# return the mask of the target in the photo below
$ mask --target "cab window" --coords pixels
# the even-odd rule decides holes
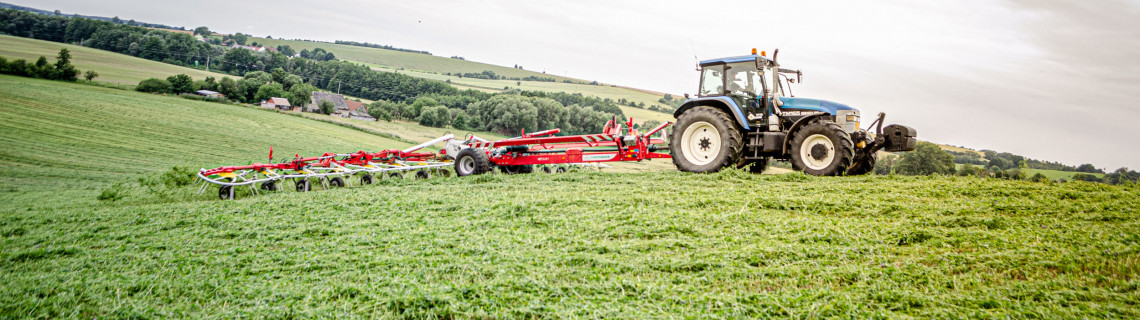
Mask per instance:
[[[723,86],[724,82],[723,75],[723,66],[710,66],[702,68],[702,74],[700,88],[700,96],[715,96],[722,95],[724,90]]]

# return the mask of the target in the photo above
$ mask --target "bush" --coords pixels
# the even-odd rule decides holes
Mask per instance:
[[[172,93],[173,89],[171,83],[163,79],[153,78],[142,80],[139,84],[134,90],[141,92],[158,93],[162,93],[167,94]]]
[[[194,92],[194,86],[192,78],[187,75],[183,74],[179,74],[177,75],[171,76],[166,79],[171,86],[171,92],[177,94]]]
[[[423,110],[417,119],[420,125],[435,127],[444,127],[450,124],[451,122],[450,112],[448,108],[444,106],[437,106],[433,107],[429,107]]]
[[[319,109],[322,114],[330,115],[335,112],[335,106],[332,102],[325,100],[321,100],[318,105]]]
[[[91,81],[97,77],[99,76],[98,73],[93,70],[89,70],[84,73],[84,77],[87,81]]]

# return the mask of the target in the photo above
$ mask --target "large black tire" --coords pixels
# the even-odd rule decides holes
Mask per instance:
[[[344,180],[340,177],[334,177],[329,180],[329,183],[332,188],[333,187],[338,188],[346,186]]]
[[[508,174],[526,174],[533,173],[534,169],[532,165],[510,165],[506,166],[499,166],[501,172]]]
[[[771,158],[766,157],[758,160],[750,160],[745,162],[739,167],[743,168],[746,167],[750,173],[759,174],[763,173],[769,165]]]
[[[843,174],[851,166],[854,155],[854,145],[850,136],[836,123],[828,120],[816,119],[800,127],[794,134],[790,149],[793,168],[811,175],[822,176],[834,176]]]
[[[873,153],[867,156],[861,155],[857,156],[853,163],[851,167],[847,170],[846,175],[863,175],[874,171],[874,168],[877,162],[878,157],[878,153]]]
[[[721,110],[706,106],[699,106],[688,110],[679,116],[670,139],[670,148],[673,162],[679,170],[688,172],[705,173],[717,172],[726,167],[738,164],[743,149],[742,136],[742,131],[731,117]]]
[[[455,174],[460,177],[472,175],[477,175],[487,173],[491,171],[490,162],[485,152],[480,149],[472,148],[462,149],[456,156],[455,163]]]

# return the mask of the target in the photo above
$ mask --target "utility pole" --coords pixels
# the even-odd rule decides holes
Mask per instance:
[[[337,93],[340,94],[341,86],[341,81],[338,80],[338,88]]]
[[[210,57],[211,56],[207,55],[207,60],[206,69],[207,73],[209,71]]]

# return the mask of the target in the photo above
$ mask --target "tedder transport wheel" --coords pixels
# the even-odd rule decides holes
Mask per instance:
[[[343,187],[346,185],[345,184],[344,180],[340,177],[334,177],[329,180],[329,182],[330,186],[340,188],[338,187]]]
[[[455,162],[455,174],[460,177],[487,173],[491,171],[490,162],[485,153],[481,150],[473,148],[462,149],[457,155]]]
[[[794,169],[802,171],[808,174],[819,176],[836,176],[844,173],[851,165],[854,154],[854,146],[851,138],[839,125],[831,121],[816,119],[806,124],[796,131],[790,146],[791,160]]]
[[[306,192],[311,190],[311,182],[305,179],[300,179],[302,180],[296,181],[296,191],[299,192]]]
[[[428,171],[424,170],[420,170],[416,171],[415,176],[416,179],[428,179],[432,176],[431,175]]]
[[[403,174],[397,171],[396,172],[392,172],[388,174],[388,178],[391,179],[403,179]]]
[[[501,166],[499,167],[502,172],[508,174],[526,174],[533,173],[534,169],[532,165],[509,165],[507,166]]]
[[[263,182],[260,186],[260,189],[266,191],[277,191],[277,189],[275,181],[265,181],[267,182]]]
[[[567,168],[564,166],[560,166],[554,171],[557,173],[565,173],[567,172]]]
[[[539,168],[542,173],[546,173],[548,174],[553,172],[551,168],[548,166],[543,166]]]
[[[231,200],[235,198],[235,191],[233,187],[234,186],[224,185],[219,188],[219,199],[224,200]]]
[[[360,180],[360,184],[363,185],[369,185],[373,183],[373,176],[370,174],[365,174],[361,176]]]
[[[670,150],[672,150],[672,161],[679,170],[688,172],[705,173],[717,172],[725,167],[737,164],[743,148],[742,135],[733,120],[724,112],[712,107],[700,106],[688,110],[679,116],[670,139]]]

